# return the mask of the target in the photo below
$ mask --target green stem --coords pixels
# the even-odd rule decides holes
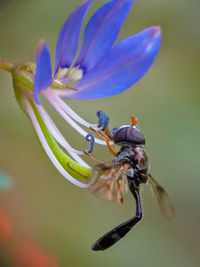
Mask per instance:
[[[0,59],[0,69],[3,69],[9,72],[12,72],[14,67],[14,64],[10,62]]]

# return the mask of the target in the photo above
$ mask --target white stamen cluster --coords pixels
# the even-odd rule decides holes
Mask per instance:
[[[92,128],[96,130],[101,130],[97,126],[97,124],[93,124],[89,123],[83,119],[70,108],[60,97],[56,89],[49,88],[42,92],[42,93],[50,103],[63,119],[79,133],[86,138],[88,134],[80,125],[82,125],[90,130]],[[55,124],[43,106],[39,105],[34,102],[34,104],[46,126],[49,131],[54,138],[61,147],[79,164],[87,168],[92,168],[80,157],[86,154],[85,152],[80,150],[75,149],[67,142],[65,138]],[[54,165],[64,177],[74,184],[80,187],[85,188],[90,186],[90,183],[87,184],[80,182],[71,176],[61,165],[56,158],[54,154],[48,144],[43,133],[39,123],[32,107],[28,99],[26,97],[25,102],[28,113],[34,126],[35,130],[42,145],[46,153]],[[102,145],[106,145],[106,142],[100,139],[95,138],[95,143]]]

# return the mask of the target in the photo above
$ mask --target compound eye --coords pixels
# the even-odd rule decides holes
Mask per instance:
[[[111,132],[114,136],[116,134],[119,129],[118,127],[114,127],[115,128],[112,128]]]
[[[145,140],[144,136],[140,131],[139,129],[134,126],[125,126],[127,127],[122,127],[118,129],[114,136],[114,142],[117,143],[130,143],[134,145],[141,145],[145,144]]]
[[[128,137],[130,141],[135,143],[136,144],[145,144],[145,139],[144,135],[140,132],[140,130],[135,127],[131,127],[133,128],[130,128]]]

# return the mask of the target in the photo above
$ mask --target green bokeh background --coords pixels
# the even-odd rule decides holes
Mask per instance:
[[[105,252],[95,253],[90,248],[91,244],[106,231],[133,215],[135,207],[132,197],[128,194],[123,205],[99,199],[92,195],[86,190],[75,187],[63,178],[53,166],[42,150],[36,138],[31,124],[19,107],[14,96],[11,78],[8,73],[0,71],[0,169],[9,174],[14,180],[12,189],[8,192],[0,192],[0,207],[8,211],[13,219],[13,230],[16,243],[28,239],[34,240],[47,254],[55,258],[61,267],[70,266],[96,266],[179,267],[200,267],[200,207],[199,143],[200,129],[200,72],[200,15],[200,4],[199,0],[181,1],[135,0],[132,10],[122,28],[119,39],[129,36],[149,26],[158,25],[162,26],[163,36],[161,49],[152,68],[138,83],[122,94],[105,99],[85,101],[66,101],[70,106],[85,119],[92,122],[96,121],[95,112],[101,108],[111,117],[111,127],[129,123],[131,114],[137,116],[140,126],[146,137],[147,142],[146,146],[151,162],[151,172],[169,193],[176,211],[176,216],[172,222],[166,222],[161,216],[155,200],[148,186],[144,187],[142,194],[144,217],[142,222],[120,242]],[[56,41],[60,27],[67,17],[81,1],[75,0],[27,0],[0,0],[0,57],[16,62],[34,59],[37,42],[42,37],[46,38],[54,62]],[[76,147],[83,148],[88,144],[48,107],[49,111],[62,129],[68,141]],[[95,155],[109,162],[112,158],[105,148],[96,146]],[[94,2],[88,13],[86,22],[91,14],[106,1],[99,0]],[[7,258],[9,263],[12,257],[8,249],[4,248],[0,254],[2,259]]]

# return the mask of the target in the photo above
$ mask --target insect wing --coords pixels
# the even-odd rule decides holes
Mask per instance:
[[[160,186],[156,180],[149,174],[148,177],[149,178],[148,180],[151,185],[154,192],[156,196],[161,213],[167,220],[171,220],[173,218],[174,214],[174,209],[169,198],[169,197],[167,193],[162,186]]]
[[[123,165],[120,161],[116,163],[106,164],[99,164],[94,167],[93,170],[94,175],[92,184],[94,184],[89,188],[91,192],[104,199],[111,200],[116,200],[121,203],[123,199],[123,194],[127,192],[128,191],[128,187],[127,183],[126,178],[123,172]]]

